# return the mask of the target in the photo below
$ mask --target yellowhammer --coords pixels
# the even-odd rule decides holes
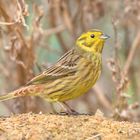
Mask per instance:
[[[29,83],[23,87],[6,95],[0,96],[0,101],[2,101],[18,97],[25,96],[38,96],[48,101],[49,102],[58,102],[62,104],[67,110],[68,113],[73,113],[73,111],[65,102],[65,101],[73,99],[87,92],[95,83],[99,77],[101,72],[101,65],[102,61],[101,56],[105,40],[109,38],[109,36],[102,33],[104,32],[97,30],[92,30],[82,34],[76,41],[76,45],[75,48],[69,51],[62,56],[58,61],[58,62],[49,68],[41,74],[32,79]]]

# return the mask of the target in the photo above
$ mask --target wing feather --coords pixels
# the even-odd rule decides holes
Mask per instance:
[[[74,75],[76,73],[77,67],[76,69],[77,65],[77,61],[78,61],[80,57],[79,56],[74,49],[72,50],[71,50],[66,53],[59,59],[57,63],[49,68],[41,74],[37,76],[27,83],[27,85],[41,84],[54,80],[62,78],[67,76]]]

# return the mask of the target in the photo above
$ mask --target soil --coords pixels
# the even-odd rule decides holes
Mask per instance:
[[[139,140],[140,138],[140,123],[120,122],[116,121],[112,121],[114,120],[103,117],[101,113],[94,115],[83,115],[73,116],[63,115],[41,114],[37,114],[29,113],[27,114],[13,115],[9,117],[1,117],[0,120],[0,140],[133,140]]]

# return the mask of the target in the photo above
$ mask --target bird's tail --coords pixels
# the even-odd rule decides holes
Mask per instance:
[[[17,97],[14,95],[14,92],[10,92],[12,93],[9,93],[5,95],[1,95],[0,97],[0,101],[4,101],[15,98]]]
[[[41,85],[35,86],[36,85],[32,85],[30,86],[26,86],[14,91],[9,93],[5,95],[0,96],[0,101],[4,101],[15,98],[19,97],[28,96],[39,96],[39,94],[43,91],[43,87]]]

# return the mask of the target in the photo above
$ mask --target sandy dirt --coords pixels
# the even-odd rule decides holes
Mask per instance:
[[[102,115],[98,114],[92,116],[86,115],[73,116],[61,115],[39,114],[35,114],[30,113],[26,114],[14,115],[10,117],[1,117],[0,120],[0,140],[133,140],[139,140],[140,138],[140,123],[119,122],[111,120],[111,119],[104,118]]]

